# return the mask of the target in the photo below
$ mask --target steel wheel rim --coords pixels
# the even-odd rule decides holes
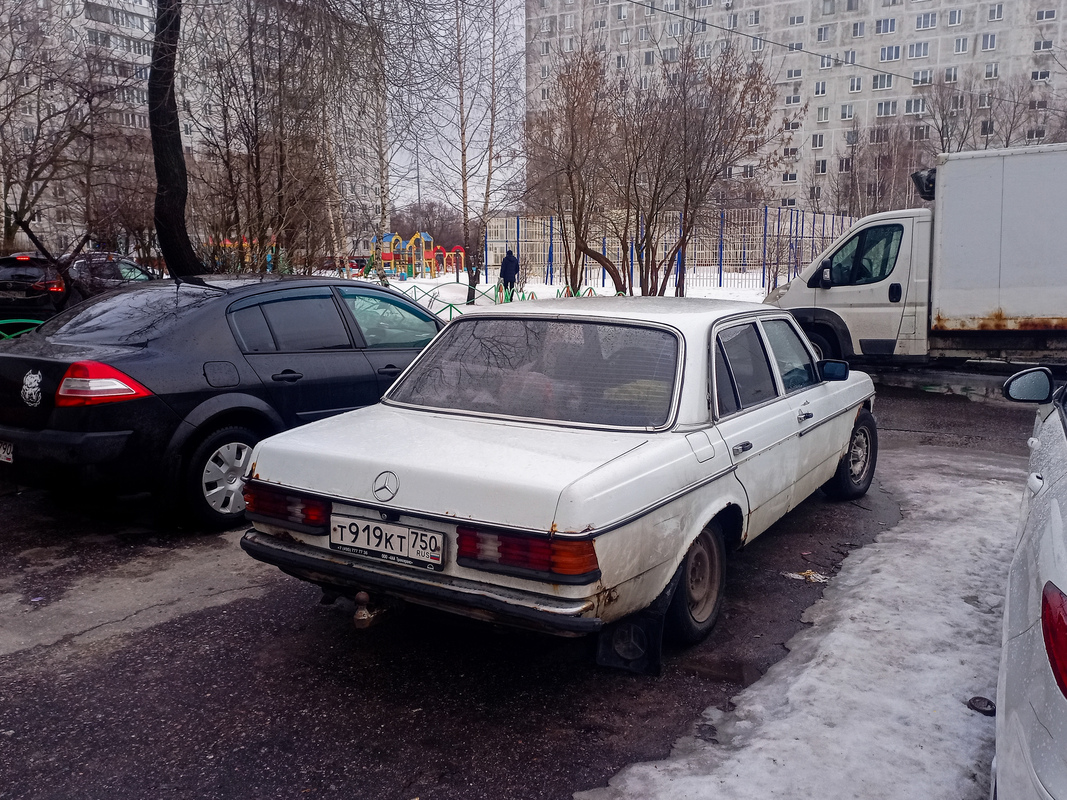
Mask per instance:
[[[243,442],[232,442],[223,445],[216,449],[207,460],[201,476],[201,489],[205,500],[212,509],[220,514],[235,515],[242,513],[245,509],[243,494],[244,474],[252,448]]]
[[[718,593],[717,586],[719,579],[718,572],[715,568],[711,545],[706,533],[702,533],[696,541],[687,561],[685,577],[688,609],[693,620],[698,623],[703,623],[710,617],[714,610]]]
[[[854,432],[849,454],[849,473],[854,483],[859,484],[864,480],[869,464],[871,444],[869,432],[864,426]]]

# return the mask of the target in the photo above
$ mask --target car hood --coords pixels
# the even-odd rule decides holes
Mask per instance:
[[[538,531],[587,529],[609,521],[575,500],[579,481],[605,465],[649,444],[647,434],[574,429],[409,410],[378,404],[274,436],[260,443],[253,456],[252,478],[343,500],[435,516]],[[400,484],[394,498],[384,502],[373,495],[374,479],[386,470],[395,473]],[[603,480],[583,482],[593,494],[602,494]]]

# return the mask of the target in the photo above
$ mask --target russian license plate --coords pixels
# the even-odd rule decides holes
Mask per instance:
[[[350,554],[433,571],[442,571],[444,562],[444,536],[440,533],[417,530],[406,526],[336,515],[331,515],[330,548]]]
[[[4,441],[0,441],[0,462],[7,463],[13,463],[13,443]]]

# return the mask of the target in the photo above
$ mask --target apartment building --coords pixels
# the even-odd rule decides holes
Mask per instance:
[[[679,46],[691,46],[697,57],[712,57],[727,41],[769,61],[780,93],[781,125],[792,130],[791,144],[781,171],[763,177],[769,201],[783,205],[846,212],[818,204],[829,187],[841,184],[841,175],[857,167],[852,156],[867,152],[872,170],[887,162],[876,153],[893,142],[906,143],[897,160],[931,161],[937,151],[1033,144],[1064,139],[1060,109],[1067,82],[1062,27],[1067,6],[1060,0],[654,0],[526,0],[528,110],[535,111],[551,90],[554,64],[569,51],[589,44],[603,52],[607,69],[653,72],[675,57]],[[883,191],[867,178],[860,180],[867,193]],[[872,211],[861,205],[846,210],[851,213]],[[899,198],[882,200],[900,206]]]

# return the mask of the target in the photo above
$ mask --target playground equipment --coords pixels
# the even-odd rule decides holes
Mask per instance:
[[[391,276],[396,275],[402,280],[417,277],[438,277],[438,265],[435,253],[444,248],[434,247],[432,235],[426,232],[417,232],[406,240],[397,233],[387,233],[382,237],[381,244],[382,259],[386,274]],[[377,237],[373,237],[372,244],[377,244]]]

